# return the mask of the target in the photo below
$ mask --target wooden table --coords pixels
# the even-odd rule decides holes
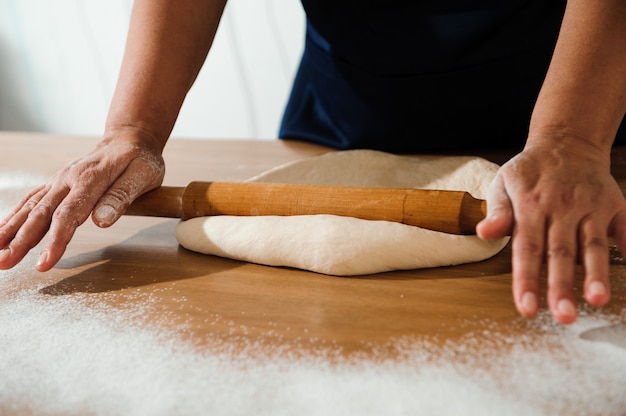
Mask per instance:
[[[528,330],[525,319],[519,317],[512,303],[510,253],[508,248],[491,259],[479,263],[432,269],[394,272],[347,278],[334,277],[297,270],[262,266],[193,253],[179,247],[173,232],[177,220],[125,217],[108,230],[99,229],[89,221],[80,227],[62,260],[54,270],[42,274],[33,270],[37,255],[27,256],[22,283],[43,282],[42,292],[51,296],[71,296],[78,293],[90,295],[94,302],[105,302],[121,309],[132,304],[133,300],[151,298],[153,306],[142,319],[149,323],[176,331],[199,348],[217,347],[223,343],[244,345],[251,342],[284,346],[302,352],[317,348],[332,348],[344,355],[392,352],[395,340],[407,338],[426,338],[437,344],[457,340],[488,325],[491,330],[503,332],[523,332]],[[325,148],[300,143],[277,141],[238,141],[173,139],[164,152],[167,165],[165,185],[184,185],[193,180],[240,180],[285,162],[329,152]],[[94,146],[96,139],[27,134],[0,133],[0,170],[21,171],[49,175]],[[603,312],[619,314],[626,304],[626,283],[614,277],[623,273],[622,260],[616,257],[612,266],[614,298]],[[624,185],[626,178],[626,152],[618,148],[614,154],[614,172]],[[488,156],[502,162],[504,154],[495,152]]]

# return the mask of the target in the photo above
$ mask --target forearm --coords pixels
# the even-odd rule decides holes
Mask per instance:
[[[528,145],[539,143],[547,137],[568,137],[586,140],[596,147],[608,152],[626,110],[626,0],[570,0],[567,6],[559,37],[546,79],[539,95],[531,120]]]
[[[105,135],[127,128],[136,129],[157,140],[160,145],[164,146],[176,120],[186,94],[193,83],[202,65],[211,46],[226,0],[136,0],[134,4],[124,57],[117,85],[107,119]]]

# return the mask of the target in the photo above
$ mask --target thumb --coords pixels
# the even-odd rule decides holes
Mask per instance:
[[[102,228],[107,228],[113,224],[125,213],[127,209],[134,200],[144,193],[159,186],[161,180],[145,178],[145,175],[134,175],[130,173],[126,173],[115,182],[111,186],[103,195],[95,205],[92,215],[92,219],[95,224]]]
[[[490,185],[486,196],[487,204],[487,216],[477,225],[476,230],[478,237],[485,240],[499,239],[511,234],[514,222],[514,215],[511,201],[505,189],[501,175],[497,175]]]
[[[92,215],[93,222],[98,226],[104,228],[111,226],[121,217],[133,200],[137,198],[140,194],[137,190],[138,187],[128,186],[128,182],[117,182],[112,185],[100,199],[94,208]]]

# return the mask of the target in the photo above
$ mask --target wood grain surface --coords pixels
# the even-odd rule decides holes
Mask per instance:
[[[304,351],[320,348],[332,348],[344,354],[366,354],[387,349],[392,353],[394,342],[409,337],[426,338],[435,343],[444,343],[485,328],[506,333],[528,331],[528,321],[519,317],[512,304],[510,253],[509,247],[488,261],[452,267],[393,272],[347,278],[334,277],[297,270],[251,264],[193,253],[178,247],[173,231],[177,220],[135,217],[124,217],[110,229],[99,229],[89,221],[80,227],[61,262],[50,273],[35,272],[36,252],[20,268],[22,284],[40,284],[42,294],[50,296],[72,296],[78,293],[89,294],[91,300],[122,308],[135,302],[149,300],[151,306],[141,318],[146,323],[178,331],[185,340],[202,348],[225,342],[235,345],[268,344]],[[322,154],[330,150],[321,147],[288,141],[238,141],[173,139],[165,150],[167,172],[164,185],[182,186],[194,180],[240,181],[288,161]],[[0,170],[49,175],[94,147],[96,139],[13,133],[0,133]],[[614,297],[604,311],[619,313],[626,303],[623,259],[616,254],[611,267]],[[626,175],[626,154],[623,149],[615,149],[612,168],[623,186]],[[507,152],[485,153],[490,159],[500,162],[506,160]]]

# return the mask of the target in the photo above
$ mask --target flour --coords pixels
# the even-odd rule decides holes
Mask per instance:
[[[6,193],[12,191],[22,191],[26,189],[40,185],[44,182],[45,178],[28,173],[16,172],[0,172],[0,191],[3,199],[6,199]]]
[[[45,179],[43,177],[26,173],[16,172],[0,172],[0,220],[4,218],[9,213],[11,209],[17,202],[23,198],[30,189],[35,187],[44,183]]]
[[[18,292],[0,304],[0,414],[27,411],[38,414],[157,415],[237,414],[306,415],[372,415],[431,414],[448,415],[471,414],[483,415],[570,414],[621,414],[626,405],[623,388],[626,377],[626,356],[623,349],[607,343],[595,343],[581,339],[579,335],[590,328],[611,324],[604,316],[582,316],[579,323],[567,328],[552,326],[548,315],[542,317],[544,327],[534,324],[541,337],[512,337],[492,332],[487,322],[485,332],[468,334],[465,340],[441,348],[425,340],[399,339],[395,345],[402,358],[388,361],[383,356],[336,362],[327,359],[324,350],[299,359],[275,353],[268,347],[243,353],[196,351],[172,334],[136,322],[143,309],[150,306],[139,301],[134,310],[121,311],[86,303],[89,296],[56,297],[43,295],[36,288]],[[20,276],[5,276],[0,277],[0,287]],[[494,348],[484,349],[485,341]]]

